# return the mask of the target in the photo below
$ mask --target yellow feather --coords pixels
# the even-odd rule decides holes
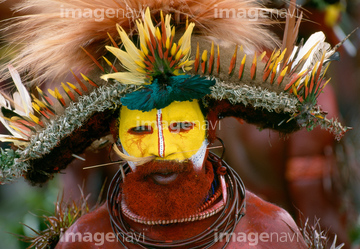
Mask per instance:
[[[109,79],[114,79],[124,84],[131,84],[140,85],[145,83],[145,77],[137,76],[134,73],[130,72],[117,72],[119,73],[114,73],[102,75],[101,78],[107,81]]]
[[[288,66],[286,66],[282,71],[280,75],[282,77],[284,77],[288,69]]]
[[[182,55],[182,49],[180,48],[177,53],[175,59],[178,60],[179,60],[181,55]]]
[[[161,35],[159,27],[156,27],[155,35],[159,42],[160,40],[161,42]]]
[[[143,68],[146,68],[146,65],[142,62],[144,61],[135,61],[135,63],[139,66]]]
[[[76,89],[78,88],[76,86],[69,82],[67,82],[67,83],[71,88],[75,90]],[[104,56],[104,58],[105,58],[105,57]]]
[[[118,58],[124,67],[128,70],[132,72],[136,72],[136,70],[138,67],[134,60],[130,57],[128,53],[120,49],[114,47],[108,46],[105,48]]]
[[[312,76],[313,78],[316,72],[320,62],[318,61],[317,61],[314,66],[312,72]]]
[[[149,52],[146,46],[147,45],[141,44],[140,44],[142,49],[142,53],[143,51],[144,55],[148,55],[148,51]]]
[[[144,29],[143,23],[139,20],[134,21],[136,22],[137,27],[139,36],[140,36],[140,43],[142,46],[146,44],[146,42],[149,38],[148,31]]]
[[[315,43],[308,51],[302,58],[301,60],[306,60],[310,55],[314,48],[318,45],[320,41],[319,41]]]
[[[266,54],[266,51],[265,51],[260,55],[259,60],[260,61],[262,61]]]
[[[176,51],[177,46],[176,43],[174,43],[171,50],[171,55],[174,56]]]
[[[203,61],[207,61],[207,50],[204,50],[202,54],[202,58],[201,56],[202,60]]]
[[[66,92],[70,92],[70,89],[62,82],[61,81],[61,85]]]
[[[304,85],[305,83],[305,87],[308,87],[308,84],[310,77],[309,75],[306,75]]]
[[[241,62],[241,65],[244,65],[246,61],[246,56],[248,55],[244,54],[244,56]]]
[[[135,61],[136,60],[140,60],[141,58],[140,54],[138,49],[130,39],[125,31],[121,26],[117,25],[117,29],[118,31],[124,46],[125,46],[126,51],[131,58]]]
[[[168,48],[169,50],[170,44],[170,39],[171,38],[167,37],[165,46],[167,50]]]
[[[295,96],[297,96],[298,95],[296,87],[293,85],[292,84],[292,89]]]
[[[40,119],[34,115],[30,113],[29,117],[36,123],[39,124]]]
[[[55,98],[56,98],[56,95],[54,91],[50,89],[48,89],[48,91],[50,94],[51,95]],[[34,102],[33,105],[34,107]],[[36,108],[35,107],[35,109],[36,109]],[[39,109],[40,109],[40,108],[39,107]]]
[[[146,30],[149,28],[150,28],[150,30],[154,35],[155,33],[155,28],[152,21],[151,17],[150,8],[148,7],[147,9],[146,7],[144,22],[145,31]]]
[[[191,48],[191,37],[193,29],[194,29],[195,25],[194,23],[190,23],[188,28],[186,30],[182,37],[181,37],[179,42],[180,48],[183,51],[187,50],[187,48]],[[180,42],[181,40],[181,44]]]
[[[37,111],[38,113],[40,110],[40,108],[36,103],[32,102],[32,105],[33,109]],[[49,92],[51,95],[50,91]],[[48,90],[50,90],[49,88]]]
[[[59,91],[57,87],[55,87],[55,94],[57,99],[62,99],[63,98]],[[84,78],[84,79],[87,78],[85,75],[81,74]]]
[[[171,24],[170,26],[171,15],[167,14],[165,17],[165,24],[166,36],[168,39],[171,35]]]

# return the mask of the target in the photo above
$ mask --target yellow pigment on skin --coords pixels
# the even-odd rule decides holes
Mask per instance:
[[[197,100],[193,101],[174,102],[162,109],[162,122],[164,142],[164,156],[160,158],[159,151],[159,131],[157,121],[157,110],[155,109],[148,112],[144,112],[136,110],[130,110],[124,106],[121,108],[120,117],[119,137],[123,147],[130,156],[139,157],[143,157],[155,155],[157,160],[176,160],[181,161],[188,159],[196,153],[200,148],[205,139],[206,133],[206,123]],[[194,124],[193,128],[186,131],[175,132],[168,128],[171,124],[179,122],[190,122]],[[133,134],[128,131],[137,126],[152,126],[152,134]]]

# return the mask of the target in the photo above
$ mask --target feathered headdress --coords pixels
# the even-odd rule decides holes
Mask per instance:
[[[276,40],[264,27],[272,23],[265,15],[258,15],[256,20],[245,14],[239,17],[219,18],[214,11],[232,9],[246,13],[263,12],[270,13],[274,11],[257,5],[254,1],[235,1],[231,0],[203,1],[100,1],[41,1],[32,4],[26,3],[20,8],[36,10],[41,13],[22,17],[12,24],[13,36],[24,45],[8,69],[18,89],[12,98],[5,95],[0,98],[1,108],[0,120],[14,136],[2,136],[0,140],[13,142],[17,149],[0,150],[0,183],[7,183],[23,175],[33,183],[42,183],[67,166],[77,154],[81,153],[95,140],[109,133],[113,112],[124,104],[130,109],[146,111],[163,108],[172,102],[199,99],[209,111],[208,118],[213,119],[222,116],[234,116],[239,117],[262,128],[270,128],[288,133],[304,127],[310,129],[318,125],[333,132],[339,138],[347,131],[336,120],[327,120],[325,114],[316,104],[317,98],[327,83],[324,79],[324,75],[335,52],[325,41],[323,33],[316,33],[302,46],[293,46],[294,34],[289,26],[298,27],[299,22],[288,21],[288,38],[281,49],[275,49],[269,53],[259,51],[271,47]],[[27,78],[33,84],[40,82],[59,81],[58,87],[48,90],[53,99],[37,86],[35,92],[30,95],[23,85],[15,68],[22,73],[28,72]],[[55,100],[63,109],[56,108]],[[95,16],[96,11],[103,14]],[[67,74],[71,70],[72,78]],[[65,83],[59,80],[62,76]]]

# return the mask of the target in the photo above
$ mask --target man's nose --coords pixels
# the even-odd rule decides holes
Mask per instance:
[[[159,126],[155,131],[154,134],[155,135],[153,139],[158,141],[154,141],[154,146],[153,146],[149,149],[149,153],[150,155],[154,155],[161,158],[166,158],[169,156],[178,152],[177,143],[177,141],[174,141],[174,139],[170,134],[167,127],[164,124],[161,128],[161,130]]]
[[[166,151],[165,140],[164,136],[163,131],[164,128],[160,128],[160,126],[158,126],[154,128],[154,133],[148,136],[151,136],[151,144],[149,144],[147,150],[147,154],[156,156],[157,157],[164,158],[165,156]]]
[[[159,138],[158,131],[157,129],[155,130],[154,128],[154,133],[147,136],[151,136],[151,138],[148,145],[146,149],[147,153],[144,153],[151,156],[162,157],[163,157],[160,147],[160,143]]]
[[[163,156],[164,158],[168,158],[169,156],[174,155],[179,153],[179,149],[177,145],[176,141],[173,140],[175,139],[166,139],[164,140],[165,146],[165,148]]]

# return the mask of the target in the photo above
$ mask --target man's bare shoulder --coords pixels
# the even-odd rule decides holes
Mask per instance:
[[[79,218],[61,237],[59,242],[56,247],[56,249],[80,249],[84,248],[88,249],[97,248],[107,248],[106,244],[111,243],[111,248],[121,248],[111,227],[110,219],[107,208],[106,203],[92,212],[85,215]]]
[[[228,248],[279,248],[277,249],[286,248],[301,249],[307,247],[298,228],[290,214],[283,209],[277,206],[263,200],[247,190],[246,195],[246,215],[241,219],[231,237],[227,234],[218,234],[218,239],[225,235],[230,241]]]
[[[227,248],[240,248],[244,249],[263,248],[291,248],[298,249],[307,248],[299,231],[293,219],[286,211],[279,207],[265,201],[248,191],[246,193],[246,214],[240,221],[235,230],[232,234],[224,234],[215,232],[215,239],[219,242],[213,246],[215,248],[223,246],[226,239],[230,241]],[[117,242],[111,227],[109,215],[105,204],[95,211],[83,216],[68,229],[55,249],[90,248],[122,248],[121,244]],[[137,246],[127,243],[131,248]]]

